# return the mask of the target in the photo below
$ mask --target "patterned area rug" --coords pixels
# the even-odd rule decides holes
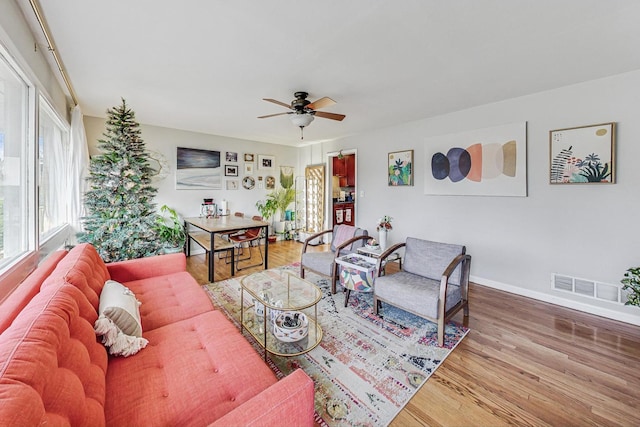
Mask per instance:
[[[318,304],[318,320],[323,329],[323,339],[319,346],[307,354],[293,357],[281,357],[269,355],[270,365],[279,379],[300,366],[315,382],[316,416],[317,424],[332,426],[361,425],[381,426],[389,424],[417,390],[424,383],[468,332],[466,327],[452,322],[446,326],[445,347],[437,347],[437,334],[436,325],[423,319],[383,304],[383,319],[373,314],[372,294],[352,292],[348,306],[344,308],[344,296],[340,287],[335,295],[331,294],[329,281],[310,272],[306,278],[320,287],[324,296]],[[239,326],[240,280],[235,278],[203,286],[216,306],[222,309],[235,324]],[[283,268],[297,272],[300,265],[294,264]],[[257,351],[262,355],[262,349],[254,342]],[[250,298],[245,298],[245,304],[252,305]],[[245,332],[245,336],[252,342],[251,335]]]

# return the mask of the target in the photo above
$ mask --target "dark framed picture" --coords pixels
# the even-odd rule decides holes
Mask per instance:
[[[275,156],[267,155],[258,155],[258,169],[267,170],[272,170],[275,165]]]
[[[249,153],[245,153],[244,156],[244,161],[247,162],[254,162],[254,154]]]
[[[225,176],[233,176],[237,177],[238,175],[238,166],[236,165],[225,165]]]
[[[238,160],[238,153],[236,152],[226,152],[226,161],[229,162],[237,162]]]

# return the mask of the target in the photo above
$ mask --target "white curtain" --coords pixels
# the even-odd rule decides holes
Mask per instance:
[[[89,153],[85,130],[83,122],[83,116],[79,106],[77,104],[72,111],[70,143],[70,164],[69,183],[68,187],[70,195],[69,223],[73,228],[75,232],[81,231],[81,224],[80,219],[85,213],[83,197],[87,187],[87,179],[89,167]]]
[[[40,196],[41,200],[40,207],[45,210],[41,214],[40,232],[45,234],[67,222],[67,206],[59,201],[67,199],[67,185],[57,185],[65,182],[65,150],[61,129],[52,125],[52,121],[45,126],[41,126],[42,138],[42,157],[40,185]]]

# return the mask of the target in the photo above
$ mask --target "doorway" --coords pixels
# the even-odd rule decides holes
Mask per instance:
[[[356,222],[357,189],[356,154],[356,150],[340,150],[339,152],[329,153],[328,163],[330,168],[328,192],[328,197],[329,201],[328,206],[330,227],[341,224],[355,226]]]

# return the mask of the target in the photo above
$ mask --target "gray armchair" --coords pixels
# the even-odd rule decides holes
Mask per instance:
[[[300,277],[305,278],[305,269],[330,278],[331,280],[331,290],[334,295],[336,292],[336,282],[338,271],[335,259],[340,256],[356,252],[357,248],[363,246],[366,240],[369,239],[368,231],[364,229],[343,225],[336,225],[333,229],[325,230],[315,234],[307,238],[304,243],[301,256]],[[332,234],[331,246],[329,251],[308,251],[309,243],[314,240],[330,233]],[[346,230],[351,237],[340,242],[340,236],[344,236]]]
[[[438,324],[438,345],[444,346],[444,327],[448,319],[462,309],[465,317],[469,316],[468,297],[468,287],[471,256],[466,254],[466,246],[435,242],[408,237],[405,242],[391,246],[378,259],[378,275],[374,282],[374,312],[378,314],[382,301]],[[404,246],[404,258],[402,270],[391,274],[383,275],[380,266],[388,256]]]

